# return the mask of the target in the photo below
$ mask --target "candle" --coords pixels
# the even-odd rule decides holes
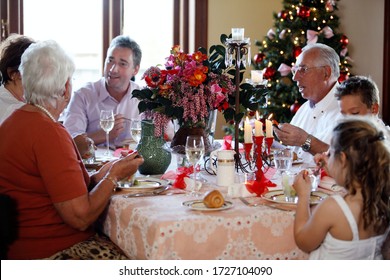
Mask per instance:
[[[261,121],[259,121],[259,116],[258,112],[256,112],[255,127],[255,135],[256,137],[261,136],[263,136],[263,126]]]
[[[244,123],[244,143],[253,143],[252,136],[252,126],[250,125],[248,117],[246,117],[246,121]]]
[[[253,83],[257,83],[259,84],[263,82],[263,74],[261,70],[252,70],[251,73],[251,79]]]
[[[273,129],[271,120],[267,119],[266,122],[266,137],[273,137]]]
[[[244,28],[232,28],[232,39],[235,40],[244,40]]]

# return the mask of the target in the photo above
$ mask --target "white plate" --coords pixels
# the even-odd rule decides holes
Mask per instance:
[[[121,182],[117,189],[125,191],[152,191],[158,188],[160,188],[168,185],[169,181],[161,179],[149,177],[136,177],[133,182],[137,182],[135,185],[130,182],[126,182]]]
[[[283,190],[276,190],[274,191],[270,191],[262,195],[262,197],[266,200],[271,201],[276,203],[287,204],[296,204],[296,202],[287,202],[284,195]],[[325,193],[320,191],[315,191],[311,193],[310,202],[311,205],[317,204],[319,203],[327,197],[329,195]]]
[[[228,209],[233,207],[233,203],[229,201],[225,201],[223,205],[221,207],[217,208],[209,208],[204,204],[202,200],[192,200],[190,201],[186,201],[182,203],[182,205],[187,207],[192,210],[203,211],[219,211]]]

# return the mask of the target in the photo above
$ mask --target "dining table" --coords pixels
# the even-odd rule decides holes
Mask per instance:
[[[160,192],[135,195],[126,188],[119,188],[112,196],[105,210],[99,219],[97,226],[107,236],[126,254],[129,259],[158,260],[228,260],[256,259],[273,260],[308,259],[308,254],[300,250],[295,243],[293,232],[296,205],[274,202],[261,196],[229,196],[228,187],[221,187],[216,185],[216,177],[201,169],[199,178],[202,182],[201,193],[198,197],[193,196],[190,192],[172,187],[172,180],[167,180],[167,188]],[[224,197],[226,206],[219,209],[203,207],[191,207],[194,202],[201,201],[206,193],[215,189],[219,190]],[[269,191],[281,191],[280,176],[276,171],[270,180],[275,183],[275,187],[268,187]],[[136,173],[135,179],[151,178],[157,182],[164,182],[161,178],[163,174],[149,176]],[[178,168],[176,156],[172,156],[171,164],[167,171],[174,171]],[[330,195],[333,191],[324,189],[320,191]],[[298,169],[302,168],[299,164],[292,167]]]

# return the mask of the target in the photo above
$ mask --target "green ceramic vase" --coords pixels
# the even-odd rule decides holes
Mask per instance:
[[[165,142],[162,136],[158,137],[154,136],[154,123],[150,120],[143,120],[141,123],[141,128],[142,128],[140,141],[137,146],[137,150],[140,155],[144,158],[144,162],[138,169],[141,174],[146,175],[151,175],[164,174],[170,164],[171,160],[171,153],[164,149],[163,148]]]

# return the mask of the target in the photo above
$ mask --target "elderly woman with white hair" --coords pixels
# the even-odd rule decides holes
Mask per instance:
[[[118,259],[125,258],[112,242],[94,232],[93,225],[106,206],[118,181],[135,173],[144,160],[135,153],[125,156],[118,160],[108,163],[98,172],[89,176],[83,164],[79,153],[69,133],[57,120],[69,101],[72,89],[72,78],[75,68],[73,61],[55,41],[42,41],[31,45],[23,54],[19,70],[21,74],[25,97],[27,104],[16,110],[0,127],[0,194],[6,194],[17,202],[18,222],[18,237],[9,247],[7,259],[40,259],[44,258],[59,259]]]

